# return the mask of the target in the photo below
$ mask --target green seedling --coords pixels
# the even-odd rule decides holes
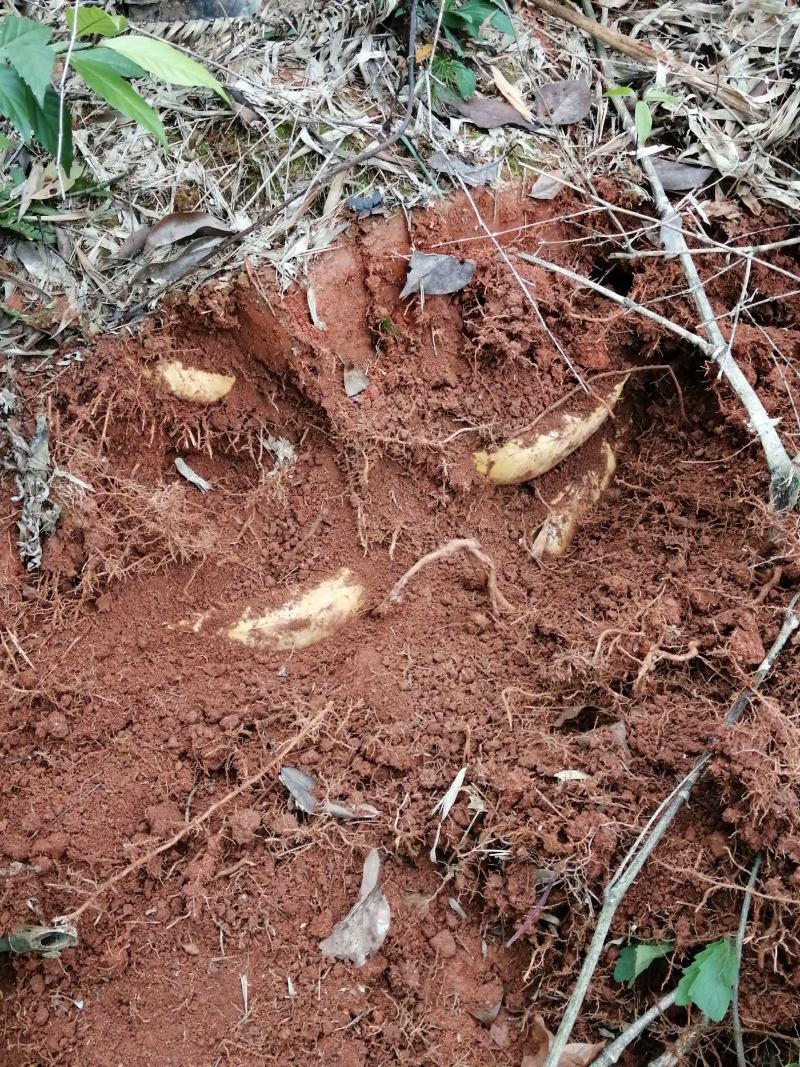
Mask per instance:
[[[654,110],[659,103],[673,106],[678,104],[678,97],[665,91],[653,88],[647,88],[640,99],[635,90],[628,86],[617,86],[608,90],[604,95],[609,98],[620,97],[631,97],[636,99],[634,114],[634,123],[640,145],[644,146],[652,131]]]
[[[656,960],[671,954],[676,946],[673,941],[648,943],[634,942],[623,948],[620,952],[613,976],[615,981],[626,982],[631,987],[638,977]]]

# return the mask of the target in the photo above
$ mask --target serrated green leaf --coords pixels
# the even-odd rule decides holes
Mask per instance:
[[[62,146],[61,157],[58,161],[65,171],[69,172],[72,164],[73,152],[71,117],[66,105],[62,106],[62,102],[53,88],[49,87],[45,94],[43,103],[41,107],[31,98],[33,106],[33,133],[37,140],[50,154],[55,160],[58,150],[59,116],[63,114],[62,125]]]
[[[10,139],[4,134],[0,131],[0,152],[5,151],[12,143]]]
[[[0,58],[6,59],[14,68],[31,90],[37,102],[41,105],[53,71],[56,56],[54,48],[50,44],[50,29],[44,24],[25,18],[9,16],[0,19]]]
[[[73,65],[88,87],[95,92],[120,113],[141,125],[166,147],[167,143],[166,133],[156,111],[136,92],[128,82],[107,67],[102,60],[88,53],[82,53],[74,58]]]
[[[106,71],[127,79],[146,77],[147,72],[128,58],[113,51],[109,48],[100,45],[95,47],[82,50],[74,54],[76,58],[89,58],[95,66],[102,64]]]
[[[608,98],[623,97],[631,97],[636,95],[635,91],[630,86],[616,86],[604,92],[604,96]]]
[[[16,16],[6,16],[0,19],[0,51],[5,53],[9,46],[18,44],[23,41],[45,45],[50,41],[51,31],[45,24],[29,19]]]
[[[644,145],[648,138],[652,130],[653,120],[649,105],[644,101],[641,100],[636,103],[634,115],[634,122],[640,145]]]
[[[621,950],[613,975],[615,981],[626,982],[631,986],[638,977],[656,960],[670,954],[674,950],[675,946],[673,942],[649,943],[634,942]]]
[[[730,938],[725,938],[707,945],[685,970],[677,988],[676,1004],[682,1006],[693,1004],[713,1021],[718,1022],[724,1018],[732,998],[733,987],[737,976],[737,959],[734,941]]]
[[[77,24],[76,37],[80,38],[93,35],[105,37],[114,37],[121,33],[127,28],[128,22],[124,16],[109,14],[101,8],[90,6],[80,6],[77,11]],[[73,7],[65,11],[65,20],[71,33],[76,23],[75,11]]]
[[[137,35],[130,35],[106,41],[106,47],[124,56],[154,76],[172,85],[210,88],[220,96],[226,103],[230,104],[230,99],[221,85],[205,68],[164,41],[152,39]]]
[[[23,39],[10,48],[8,57],[11,63],[28,86],[41,107],[47,89],[50,85],[56,58],[56,53],[53,46]]]
[[[644,94],[644,100],[649,101],[655,101],[671,105],[678,104],[678,98],[674,95],[663,90],[653,89],[647,89]]]
[[[36,106],[36,102],[28,88],[19,76],[16,70],[4,63],[0,62],[0,113],[7,118],[19,133],[24,143],[29,146],[33,132],[34,119],[33,110]]]

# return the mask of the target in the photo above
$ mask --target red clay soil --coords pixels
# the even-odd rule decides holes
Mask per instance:
[[[53,490],[64,510],[38,576],[24,573],[16,555],[14,484],[5,478],[1,559],[3,664],[0,931],[74,911],[104,882],[256,772],[318,715],[322,721],[283,762],[314,775],[319,798],[377,808],[378,817],[353,823],[296,810],[275,769],[178,844],[100,895],[79,918],[80,945],[56,960],[16,957],[0,965],[4,1065],[176,1065],[520,1065],[535,1015],[556,1029],[592,929],[604,885],[647,818],[716,733],[713,767],[623,902],[576,1030],[576,1040],[601,1041],[640,1013],[704,943],[736,932],[747,873],[758,850],[765,855],[743,960],[741,1022],[757,1063],[797,1060],[800,970],[797,661],[793,646],[740,726],[720,731],[721,718],[776,633],[800,568],[792,557],[797,530],[771,531],[764,466],[733,399],[672,336],[541,270],[519,266],[537,294],[541,322],[461,198],[445,208],[412,215],[414,247],[474,259],[475,279],[457,295],[399,300],[411,240],[403,218],[362,222],[311,271],[321,330],[313,325],[304,289],[221,287],[177,303],[130,338],[106,337],[51,381],[46,402],[56,463],[94,489],[57,477]],[[513,191],[476,201],[505,248],[538,251],[646,301],[684,288],[674,263],[609,260],[600,219],[568,218],[582,206],[566,197],[545,205]],[[556,341],[584,379],[634,366],[619,407],[591,443],[537,481],[498,489],[475,471],[471,452],[507,440],[577,386]],[[232,643],[219,629],[244,611],[269,608],[346,567],[367,590],[363,607],[349,625],[315,647],[275,652]],[[800,350],[800,305],[796,298],[762,304],[737,330],[736,351],[790,440],[797,424],[786,383]],[[565,556],[537,562],[528,549],[556,493],[595,460],[604,439],[617,451],[617,477]],[[364,857],[379,848],[392,925],[381,950],[360,969],[324,958],[318,945],[357,898]],[[236,376],[231,394],[209,409],[167,398],[154,386],[153,362],[165,358]],[[464,553],[429,565],[382,617],[371,611],[418,558],[453,538],[476,538],[493,561],[510,614],[493,613],[481,568]],[[611,979],[619,947],[627,938],[675,940],[677,952],[628,990]],[[704,264],[719,313],[737,304],[742,268],[712,256]],[[643,1064],[693,1018],[676,1007],[622,1061]],[[717,1063],[735,1063],[728,1021],[705,1030],[697,1049]],[[438,817],[431,812],[462,766],[467,777],[431,858]],[[556,875],[545,908],[510,948],[504,947],[539,898],[548,872]],[[176,455],[214,485],[205,495],[176,476]],[[280,436],[293,442],[297,460],[277,470],[268,444]],[[365,369],[371,385],[353,399],[343,389],[344,368]],[[779,292],[784,282],[756,265],[750,291]],[[32,423],[41,377],[18,375]],[[692,307],[679,296],[660,307],[694,327]],[[681,656],[695,647],[698,655],[641,668],[651,649]],[[478,1017],[503,1002],[492,1026]]]

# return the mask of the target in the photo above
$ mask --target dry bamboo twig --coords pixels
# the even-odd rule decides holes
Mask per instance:
[[[732,1005],[732,1026],[738,1067],[747,1067],[739,1008],[739,982],[742,954],[748,916],[756,881],[761,867],[763,857],[760,852],[754,860],[742,906],[736,941],[736,975],[733,988]]]
[[[581,285],[594,291],[628,310],[647,318],[696,347],[710,359],[714,358],[714,348],[705,339],[645,306],[638,303],[580,274],[551,261],[531,254],[519,252],[516,256],[525,262],[548,269]]]
[[[65,915],[57,917],[54,921],[54,925],[75,925],[82,914],[109,890],[135,872],[141,869],[157,856],[169,850],[208,821],[211,817],[239,796],[256,785],[294,749],[321,724],[331,705],[326,705],[318,715],[304,726],[294,738],[287,742],[269,762],[185,825],[170,838],[118,871],[103,883],[77,908]]]
[[[592,18],[554,0],[534,0],[535,5],[552,16],[563,20],[590,34],[594,39],[650,67],[662,66],[683,81],[718,99],[731,109],[756,117],[762,112],[759,104],[744,93],[720,80],[718,76],[697,69],[679,60],[664,48],[645,44],[607,26],[602,25]]]
[[[750,428],[762,445],[770,476],[771,501],[778,512],[794,507],[800,494],[800,472],[786,450],[771,419],[757,394],[733,357],[730,345],[722,333],[692,255],[688,248],[682,228],[674,225],[676,215],[655,168],[651,157],[644,155],[639,158],[639,163],[649,182],[658,214],[665,226],[672,223],[676,254],[680,261],[691,295],[712,350],[711,357],[746,410]],[[637,138],[633,120],[622,100],[615,96],[613,103],[624,127],[636,144]],[[601,40],[597,40],[596,47],[603,75],[607,82],[607,53]],[[589,0],[583,0],[588,25],[597,25]]]
[[[543,1067],[557,1067],[568,1042],[600,958],[615,914],[625,894],[689,797],[712,759],[711,738],[707,749],[699,758],[692,769],[659,806],[646,824],[606,887],[603,905],[582,967]],[[791,636],[800,626],[800,616],[794,612],[800,596],[799,590],[788,604],[780,631],[749,685],[741,692],[723,720],[723,726],[733,725],[741,718]]]
[[[623,1051],[660,1016],[674,1004],[677,994],[677,987],[663,996],[644,1013],[634,1021],[608,1045],[592,1063],[591,1067],[610,1067],[617,1062]]]
[[[410,568],[405,572],[380,604],[373,610],[373,614],[380,617],[386,614],[393,604],[398,602],[406,586],[419,572],[432,563],[464,551],[473,557],[486,571],[486,583],[493,611],[497,614],[513,612],[514,608],[498,589],[496,570],[493,560],[481,550],[480,542],[473,539],[453,539],[422,557]]]

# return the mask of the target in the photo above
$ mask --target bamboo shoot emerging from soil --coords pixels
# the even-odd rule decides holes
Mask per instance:
[[[278,608],[260,616],[253,616],[248,608],[239,620],[225,632],[230,639],[250,647],[286,651],[308,647],[339,631],[355,614],[364,600],[364,588],[345,567],[333,578],[327,579],[308,591],[292,598]]]
[[[616,468],[616,460],[612,449],[608,442],[603,442],[600,466],[585,473],[577,480],[564,488],[552,503],[550,512],[531,547],[531,554],[538,560],[547,555],[562,556],[569,546],[582,521],[599,500],[607,487]]]
[[[627,380],[627,376],[616,385],[612,391],[587,414],[582,416],[566,413],[559,415],[555,424],[548,430],[533,437],[521,437],[509,441],[494,452],[478,451],[472,455],[477,470],[495,484],[504,485],[518,484],[537,477],[549,471],[583,444],[602,426],[618,401]]]
[[[180,360],[158,363],[155,371],[156,377],[160,385],[177,398],[188,402],[205,405],[217,402],[227,395],[235,383],[235,376],[206,371],[192,367],[185,367]]]

